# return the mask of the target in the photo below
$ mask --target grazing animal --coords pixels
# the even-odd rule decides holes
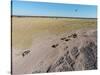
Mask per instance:
[[[55,48],[60,44],[55,44],[57,45],[52,45],[53,48]]]
[[[73,37],[71,38],[76,38],[77,36],[77,34],[75,33],[67,37],[70,38]]]
[[[65,40],[67,38],[63,37],[65,38],[61,38],[61,40]]]
[[[75,33],[71,35],[74,37],[72,38],[76,38],[77,36],[77,34]]]
[[[26,50],[28,51],[24,51],[22,54],[23,57],[29,53],[30,53],[30,50]]]
[[[71,39],[65,39],[65,41],[69,41]]]
[[[69,38],[73,36],[71,35],[69,36],[67,37]]]

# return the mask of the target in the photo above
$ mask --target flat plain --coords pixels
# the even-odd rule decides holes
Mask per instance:
[[[12,70],[14,74],[21,74],[34,73],[55,72],[64,71],[85,70],[96,69],[97,67],[98,66],[94,66],[97,62],[96,54],[97,50],[96,48],[97,46],[97,20],[95,19],[73,18],[53,18],[45,17],[47,18],[39,17],[18,17],[12,16],[12,53],[13,57],[12,62],[12,66],[13,66]],[[73,61],[73,64],[69,64],[71,63],[68,64],[69,60],[72,63]],[[87,69],[86,65],[88,63],[89,65],[89,67]],[[59,61],[61,61],[61,63],[58,62],[60,58],[63,58]],[[63,65],[66,63],[64,62],[67,62],[67,66]],[[90,59],[87,55],[91,56],[91,58]],[[89,49],[91,54],[88,53]],[[92,46],[90,48],[90,46],[92,42]],[[76,50],[76,52],[75,52],[71,50]],[[92,62],[87,62],[89,61],[87,60],[91,61]],[[59,63],[57,66],[57,62]],[[67,55],[64,54],[68,53],[67,54]],[[92,51],[90,50],[93,49]],[[85,61],[80,61],[83,60]],[[92,63],[92,67],[91,65]],[[92,56],[93,55],[95,56]],[[93,68],[90,68],[91,67]]]

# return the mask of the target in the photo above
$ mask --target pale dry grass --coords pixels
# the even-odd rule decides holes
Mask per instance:
[[[45,33],[49,34],[58,35],[67,31],[71,31],[85,28],[96,28],[96,20],[88,19],[87,20],[83,19],[76,19],[60,18],[44,18],[28,17],[12,17],[12,46],[15,48],[21,49],[28,48],[32,45],[32,41],[36,38],[38,38],[35,36],[40,35],[39,37],[45,36],[47,35],[43,33]]]

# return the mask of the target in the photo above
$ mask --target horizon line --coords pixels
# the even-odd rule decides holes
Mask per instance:
[[[97,16],[96,18],[90,17],[92,18],[86,17],[68,17],[64,16],[66,17],[62,16],[35,16],[31,15],[33,16],[27,15],[28,16],[22,15],[11,15],[11,17],[34,17],[41,18],[39,17],[46,18],[67,18],[80,19],[97,19]]]

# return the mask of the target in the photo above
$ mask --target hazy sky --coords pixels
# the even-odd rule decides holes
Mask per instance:
[[[21,1],[13,0],[12,5],[12,15],[16,15],[27,16],[54,16],[69,17],[78,17],[93,18],[97,18],[97,6],[87,5],[83,5],[69,4],[65,4],[51,3],[39,2]]]

